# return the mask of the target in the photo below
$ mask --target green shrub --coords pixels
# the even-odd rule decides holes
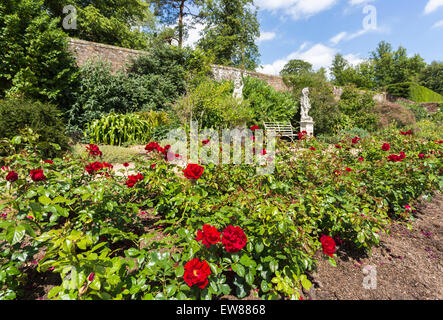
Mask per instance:
[[[233,92],[233,85],[232,81],[216,82],[208,79],[199,84],[196,88],[191,90],[188,94],[177,102],[174,107],[174,111],[177,115],[183,125],[188,125],[191,119],[198,122],[201,128],[232,128],[246,123],[250,123],[254,118],[254,112],[249,106],[248,101],[239,102],[232,96]]]
[[[320,87],[311,88],[309,96],[311,102],[312,108],[308,114],[314,119],[314,134],[326,134],[326,135],[335,133],[340,122],[342,117],[341,113],[333,94],[332,89],[328,86],[318,86]],[[300,118],[299,113],[296,118]],[[300,95],[295,96],[301,96],[301,92]]]
[[[89,124],[85,134],[89,139],[91,143],[102,143],[110,145],[116,145],[144,143],[148,143],[149,142],[156,127],[163,124],[167,124],[168,121],[166,113],[157,113],[152,111],[144,114],[116,114],[112,113],[104,116],[102,118],[95,120]]]
[[[255,124],[260,124],[264,121],[290,121],[298,125],[299,120],[294,118],[298,110],[298,101],[294,99],[291,93],[287,92],[279,92],[262,80],[248,76],[244,80],[243,96],[249,103],[255,114],[253,120]]]
[[[185,67],[187,61],[185,51],[179,49],[172,46],[163,45],[150,48],[149,55],[141,55],[133,59],[127,70],[128,74],[128,78],[142,79],[143,87],[148,100],[149,109],[160,110],[164,110],[171,105],[182,95],[186,94],[186,81],[187,71]]]
[[[386,91],[393,96],[408,99],[417,103],[424,103],[443,102],[443,96],[425,87],[421,86],[416,83],[412,82],[406,82],[402,83],[399,83],[386,86]]]
[[[77,133],[86,128],[86,124],[109,113],[123,113],[134,112],[144,108],[150,108],[147,106],[150,102],[143,78],[137,77],[127,77],[122,70],[113,75],[110,62],[99,61],[89,61],[80,69],[80,82],[78,90],[73,94],[75,102],[70,109],[66,112],[66,116],[70,133]]]
[[[429,89],[422,86],[417,85],[413,85],[410,89],[410,99],[415,102],[421,103],[436,102],[440,103],[443,102],[443,96]]]
[[[65,133],[65,127],[59,115],[60,113],[54,105],[35,101],[16,99],[8,99],[4,100],[0,100],[0,138],[6,138],[10,139],[20,134],[20,130],[30,127],[39,137],[36,147],[39,149],[44,157],[51,158],[59,155],[63,152],[69,149],[68,139]],[[58,145],[60,148],[53,145],[54,144]]]
[[[69,91],[75,80],[77,70],[74,57],[68,50],[67,36],[58,26],[59,20],[51,18],[44,9],[42,0],[2,0],[0,6],[0,96],[23,96],[27,98],[54,102],[60,105],[65,104]]]
[[[342,114],[348,116],[348,120],[345,126],[347,128],[358,127],[372,132],[377,130],[379,118],[374,112],[374,108],[376,104],[371,93],[363,93],[359,90],[352,87],[345,87],[341,96],[341,98],[338,104]]]

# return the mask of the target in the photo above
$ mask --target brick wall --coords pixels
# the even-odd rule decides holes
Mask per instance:
[[[76,39],[70,39],[69,48],[75,54],[79,66],[83,66],[88,59],[100,58],[111,62],[113,71],[120,69],[124,69],[126,64],[130,62],[130,57],[135,57],[141,54],[149,54],[147,52],[129,49],[108,45],[97,43]],[[212,65],[212,70],[216,81],[225,80],[234,80],[237,74],[241,73],[243,71],[237,68],[214,65]],[[253,77],[264,80],[278,91],[285,91],[289,90],[284,83],[281,77],[254,72],[246,71],[244,73]]]

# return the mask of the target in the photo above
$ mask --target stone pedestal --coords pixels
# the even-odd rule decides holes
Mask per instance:
[[[301,120],[300,125],[300,130],[301,132],[306,131],[308,136],[313,136],[314,134],[314,121],[310,119],[303,119],[305,120]]]

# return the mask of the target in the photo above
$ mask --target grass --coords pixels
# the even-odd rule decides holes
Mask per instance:
[[[107,162],[111,164],[129,162],[133,156],[140,154],[138,150],[131,148],[122,147],[105,145],[99,145],[100,150],[103,152],[103,156],[100,161]],[[81,157],[86,155],[87,153],[85,145],[81,144],[77,144],[73,147],[72,152],[75,157]]]

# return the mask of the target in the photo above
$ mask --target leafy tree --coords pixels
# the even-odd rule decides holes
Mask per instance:
[[[254,70],[258,66],[259,54],[258,48],[255,42],[260,33],[257,15],[257,9],[254,5],[253,0],[207,0],[202,12],[202,17],[205,18],[206,25],[203,31],[203,36],[198,43],[198,46],[215,57],[215,63],[225,65],[244,68],[250,70]]]
[[[146,32],[155,30],[155,20],[152,12],[150,11],[149,4],[141,0],[97,0],[93,1],[75,0],[44,0],[45,7],[52,16],[60,18],[58,27],[62,28],[62,23],[68,14],[63,12],[64,7],[70,5],[76,8],[77,14],[77,28],[65,30],[72,37],[77,37],[86,40],[136,49],[143,49],[147,47],[149,38]]]
[[[203,0],[152,0],[153,4],[155,8],[155,15],[159,17],[161,22],[171,25],[177,23],[177,31],[178,35],[177,39],[179,48],[182,48],[184,39],[188,28],[192,27],[192,23],[189,27],[185,23],[185,18],[189,16],[192,17],[192,22],[199,21],[199,14],[194,14],[191,7],[196,7],[202,5]]]
[[[74,58],[68,50],[66,34],[58,26],[59,20],[50,17],[43,8],[43,0],[5,0],[0,3],[0,57],[0,96],[9,95],[20,95],[38,100],[55,102],[62,104],[67,96],[71,86],[75,80],[76,67]]]
[[[419,81],[421,85],[430,89],[442,95],[443,95],[443,62],[434,61],[423,70],[419,77]]]
[[[288,62],[284,67],[280,73],[282,76],[286,75],[290,75],[299,74],[303,72],[312,73],[313,71],[312,67],[313,67],[311,63],[301,60],[297,59],[293,59]]]
[[[375,79],[379,88],[391,84],[411,81],[415,80],[426,65],[422,58],[417,54],[410,58],[407,56],[407,52],[405,48],[399,47],[397,51],[393,51],[391,44],[381,41],[375,51],[371,52],[371,59],[373,60],[375,68]]]
[[[338,53],[334,58],[332,65],[330,69],[333,79],[334,84],[341,86],[345,85],[349,80],[345,75],[346,70],[350,68],[348,61],[344,58],[342,54]]]

